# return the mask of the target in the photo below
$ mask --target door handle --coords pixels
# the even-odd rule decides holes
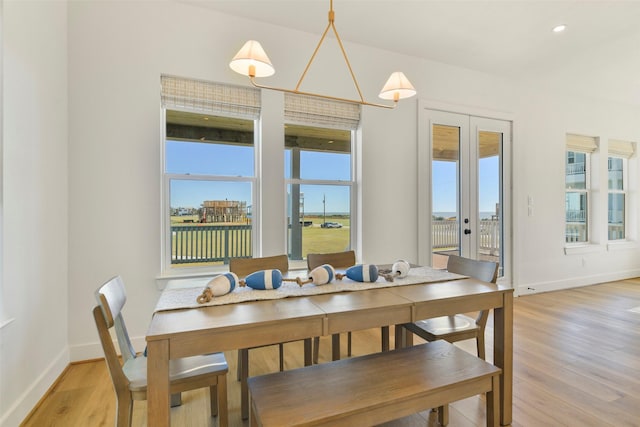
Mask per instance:
[[[464,234],[466,235],[471,234],[471,230],[469,229],[464,229]]]

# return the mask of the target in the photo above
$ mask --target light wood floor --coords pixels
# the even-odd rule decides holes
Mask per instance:
[[[564,426],[640,426],[640,278],[562,291],[519,297],[514,302],[514,384],[513,427]],[[114,426],[115,398],[103,361],[72,364],[23,426]],[[171,410],[172,426],[217,426],[217,419],[209,417],[206,389],[183,394],[183,406]],[[484,403],[481,397],[474,397],[451,404],[449,425],[453,427],[472,427],[484,425]],[[239,418],[239,383],[235,380],[236,352],[227,352],[226,356],[230,366],[228,395],[231,426],[249,426]],[[277,346],[250,351],[251,375],[277,370]],[[353,333],[354,354],[360,355],[379,350],[379,328]],[[385,424],[385,426],[438,426],[434,414],[428,411]],[[302,367],[302,346],[299,342],[285,345],[286,368]],[[146,402],[136,402],[134,412],[134,426],[146,426]],[[330,354],[329,338],[322,338],[320,361],[328,361]],[[474,341],[466,341],[458,345],[475,354]],[[492,343],[492,328],[488,325],[487,342]],[[311,383],[308,391],[310,400],[315,398]],[[629,311],[637,307],[639,312]]]

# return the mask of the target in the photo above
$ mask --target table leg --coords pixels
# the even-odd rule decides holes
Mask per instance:
[[[503,306],[499,308],[494,309],[494,365],[502,369],[500,377],[500,389],[499,393],[500,405],[500,425],[510,425],[512,421],[512,398],[513,376],[513,295],[510,291],[503,294]]]
[[[169,345],[168,340],[155,340],[147,342],[147,368],[148,388],[147,397],[148,425],[153,426],[161,427],[170,425],[169,398]]]

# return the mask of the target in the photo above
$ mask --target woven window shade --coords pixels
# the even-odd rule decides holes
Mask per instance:
[[[630,158],[634,154],[635,148],[635,143],[626,141],[614,140],[609,140],[608,145],[608,149],[609,155],[619,157],[626,158]]]
[[[323,126],[349,130],[354,130],[358,128],[360,117],[360,105],[347,102],[323,99],[315,97],[295,94],[285,93],[285,121],[290,122]]]
[[[567,150],[572,151],[587,153],[593,153],[598,147],[597,142],[597,138],[593,137],[571,134],[567,134],[566,138]]]
[[[260,112],[260,91],[256,88],[229,85],[205,81],[162,75],[161,80],[161,102],[164,107],[170,109],[175,108],[255,120],[259,118]]]

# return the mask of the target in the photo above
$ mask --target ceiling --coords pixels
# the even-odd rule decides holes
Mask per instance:
[[[525,81],[544,79],[548,83],[579,94],[588,91],[589,96],[640,106],[640,1],[607,0],[603,1],[583,0],[564,1],[542,0],[493,0],[334,0],[335,26],[344,42],[352,42],[513,79]],[[230,14],[320,35],[327,23],[330,0],[177,0]],[[559,24],[568,25],[564,33],[553,33],[552,28]]]

